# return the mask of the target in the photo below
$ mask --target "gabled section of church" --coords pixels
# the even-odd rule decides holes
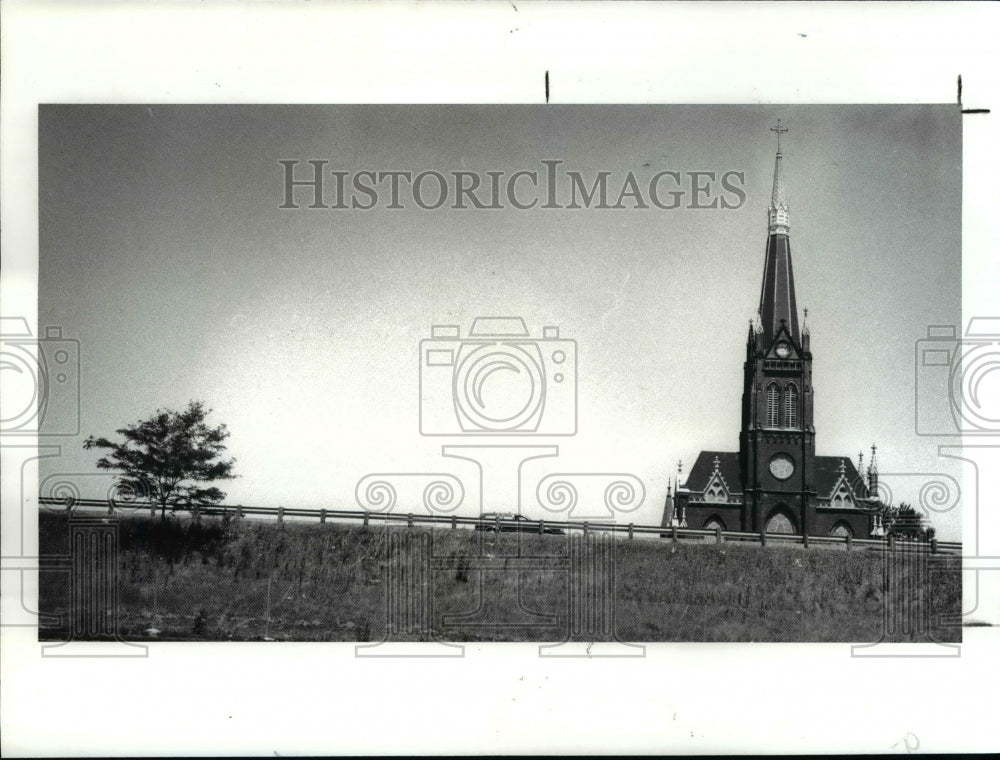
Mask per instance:
[[[727,487],[724,480],[718,471],[717,468],[703,494],[703,500],[707,502],[720,503],[728,503],[730,499],[729,489]]]
[[[825,502],[825,506],[830,506],[836,508],[857,508],[857,502],[853,487],[849,482],[846,473],[845,462],[841,460],[839,472],[839,477],[828,495],[820,498],[821,503]]]
[[[683,487],[675,487],[670,502],[673,525],[679,518],[694,528],[715,528],[759,532],[790,532],[813,535],[866,536],[871,533],[877,498],[877,468],[869,467],[869,482],[865,483],[849,458],[816,456],[815,441],[811,338],[804,309],[800,328],[791,251],[789,206],[785,190],[780,140],[775,160],[771,202],[768,208],[768,232],[757,317],[747,331],[739,452],[701,451]]]
[[[773,360],[801,360],[805,358],[803,349],[792,335],[785,321],[781,319],[778,329],[766,351],[765,358]]]

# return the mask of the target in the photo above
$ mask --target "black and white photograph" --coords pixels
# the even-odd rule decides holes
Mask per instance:
[[[48,641],[91,635],[133,639],[402,642],[961,641],[961,529],[957,468],[939,464],[930,438],[958,431],[968,422],[947,404],[955,362],[974,347],[962,344],[960,286],[960,114],[956,106],[61,106],[45,104],[39,111],[39,320],[53,334],[41,341],[53,391],[40,430],[67,442],[65,455],[40,461],[40,549],[55,556],[92,531],[94,516],[118,518],[115,620],[73,620],[72,579],[60,570],[41,573],[39,613],[66,623],[38,631]],[[886,629],[903,612],[928,619]]]
[[[573,18],[533,3],[324,6],[206,5],[200,29],[189,7],[154,4],[149,11],[30,11],[15,2],[17,28],[48,31],[38,51],[4,33],[5,57],[35,64],[36,77],[4,67],[3,532],[4,754],[285,754],[981,751],[988,697],[976,684],[997,662],[996,516],[1000,313],[996,308],[991,133],[995,76],[942,63],[940,77],[884,90],[875,35],[844,32],[867,11],[831,3],[825,24],[767,3],[743,31],[727,22],[732,47],[669,91],[669,49],[647,50],[660,29],[682,50],[697,49],[656,7],[628,5],[615,22],[601,3]],[[187,699],[194,715],[186,739],[154,725],[144,745],[138,706]],[[637,53],[602,67],[552,32],[563,18],[584,37]],[[123,47],[77,60],[84,71],[117,70],[121,83],[60,79],[75,56],[96,46],[98,27]],[[11,706],[30,682],[68,717],[43,737],[43,704]],[[803,731],[774,731],[775,714],[753,693],[768,686],[802,721]],[[401,28],[405,18],[462,48],[437,59]],[[892,48],[909,57],[945,10],[933,5]],[[190,31],[204,45],[166,69],[173,42],[152,29]],[[694,31],[712,28],[712,10],[666,3]],[[465,33],[506,34],[491,62]],[[827,61],[835,37],[859,51],[850,67]],[[99,737],[102,701],[120,717],[118,738]],[[948,718],[932,684],[961,693]],[[122,56],[148,42],[132,73]],[[451,735],[427,735],[436,721],[457,725]],[[830,716],[857,729],[828,736]],[[301,41],[311,21],[330,39]],[[888,29],[898,17],[885,9],[871,23]],[[243,42],[210,43],[226,27]],[[632,731],[599,732],[601,719]]]

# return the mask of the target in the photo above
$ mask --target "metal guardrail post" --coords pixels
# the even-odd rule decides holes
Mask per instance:
[[[193,506],[191,511],[193,520],[196,522],[200,521],[200,517],[201,511],[199,506]]]
[[[628,538],[630,541],[634,539],[634,525],[633,523],[629,523],[628,528]]]
[[[715,530],[716,544],[719,545],[723,544],[722,531],[721,527],[716,526]]]
[[[934,554],[938,553],[938,544],[936,538],[932,538],[930,541],[930,553]]]
[[[155,518],[156,512],[156,506],[151,504],[150,509],[150,517],[151,519]]]
[[[539,520],[538,523],[538,534],[544,534],[544,529],[545,521],[543,520]]]
[[[809,536],[807,532],[803,532],[802,540],[803,548],[809,549]]]
[[[414,517],[413,513],[408,513],[407,516],[407,527],[411,529],[414,525]]]
[[[457,529],[457,516],[452,514],[451,519],[451,529],[453,530]]]
[[[495,517],[495,530],[499,533],[501,529],[500,522],[500,517],[498,513]]]
[[[673,525],[671,528],[671,539],[672,543],[677,543],[678,537],[677,525]]]
[[[243,509],[242,505],[237,505],[236,510],[237,519],[238,518],[243,518],[244,516]]]
[[[894,552],[896,547],[895,535],[890,533],[888,537],[888,548],[890,552]]]
[[[850,551],[852,546],[852,536],[848,533],[845,537],[846,551]]]
[[[368,527],[369,525],[369,513],[366,509],[363,514],[363,526]]]
[[[320,512],[320,523],[322,524],[326,522],[327,516],[327,510],[325,509],[321,509]]]
[[[760,545],[763,547],[767,545],[767,538],[766,529],[762,528],[759,535],[760,539]]]
[[[584,521],[583,526],[583,534],[585,538],[588,535],[589,531],[589,523],[586,521]]]
[[[108,508],[107,506],[109,516],[114,514],[114,502],[109,499],[108,504]]]
[[[277,519],[279,523],[283,522],[284,516],[284,508],[279,506],[277,514]]]

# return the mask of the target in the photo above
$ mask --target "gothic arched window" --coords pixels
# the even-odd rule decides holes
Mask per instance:
[[[830,530],[829,534],[830,536],[844,538],[848,536],[853,537],[854,533],[850,526],[846,522],[840,521]]]
[[[838,508],[852,508],[854,504],[850,491],[844,481],[841,481],[831,498],[831,506]]]
[[[765,524],[765,533],[790,534],[794,534],[797,532],[794,525],[787,515],[779,511],[775,511]]]
[[[779,405],[779,391],[776,384],[772,384],[768,386],[766,393],[766,427],[778,427]]]
[[[784,427],[789,428],[798,428],[798,393],[797,388],[793,383],[786,386],[784,398]]]
[[[705,530],[715,530],[720,529],[725,532],[726,526],[720,517],[714,516],[707,520],[702,528]]]

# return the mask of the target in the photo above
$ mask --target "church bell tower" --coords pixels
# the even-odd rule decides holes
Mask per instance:
[[[808,329],[804,319],[800,330],[796,301],[789,232],[790,221],[782,170],[781,134],[787,131],[779,121],[774,130],[778,137],[771,202],[768,211],[768,233],[758,317],[748,330],[743,389],[739,460],[743,497],[742,528],[747,531],[769,530],[801,534],[813,531],[810,505],[815,505],[816,493],[814,485],[815,439],[813,415],[812,358]]]

